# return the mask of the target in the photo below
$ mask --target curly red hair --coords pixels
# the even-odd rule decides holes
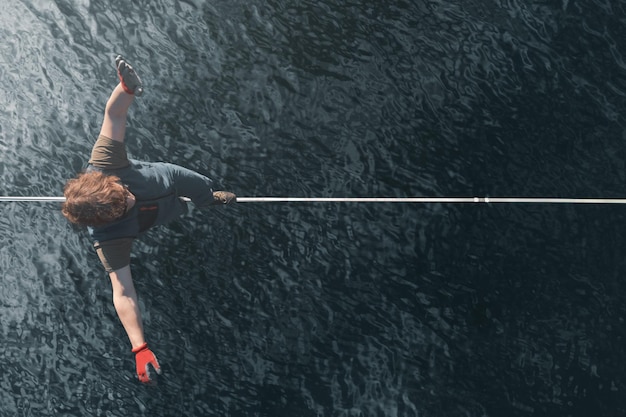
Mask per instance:
[[[76,178],[71,179],[65,184],[64,193],[66,200],[62,206],[62,213],[70,222],[81,225],[95,227],[104,225],[117,219],[125,213],[127,193],[124,187],[120,182],[120,178],[116,176],[106,175],[98,171],[92,171],[79,174]]]

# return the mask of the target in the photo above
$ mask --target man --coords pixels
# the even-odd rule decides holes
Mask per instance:
[[[87,226],[97,253],[109,276],[112,284],[114,305],[119,318],[129,338],[135,358],[138,378],[145,383],[151,382],[150,365],[159,374],[160,367],[154,353],[149,349],[144,336],[142,321],[130,269],[130,253],[133,240],[151,227],[167,223],[186,212],[186,202],[179,197],[187,197],[196,205],[201,207],[219,204],[227,204],[236,200],[235,194],[224,191],[213,191],[211,179],[195,172],[169,163],[147,163],[128,159],[124,143],[128,110],[135,98],[143,93],[142,83],[135,70],[119,55],[115,61],[120,82],[113,91],[107,102],[99,136],[93,148],[87,170],[67,182],[64,191],[66,200],[62,208],[63,215],[73,223]]]

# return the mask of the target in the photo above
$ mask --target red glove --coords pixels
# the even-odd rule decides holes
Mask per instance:
[[[150,368],[153,368],[157,374],[161,373],[160,366],[156,357],[152,351],[148,347],[147,343],[143,343],[143,344],[133,349],[132,352],[135,353],[136,365],[136,369],[139,380],[144,383],[148,383],[152,381]]]

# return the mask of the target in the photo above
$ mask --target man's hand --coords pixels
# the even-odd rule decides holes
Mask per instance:
[[[143,383],[149,383],[154,381],[153,376],[155,375],[151,375],[151,367],[159,375],[161,372],[160,366],[156,357],[152,351],[148,347],[147,343],[143,343],[143,344],[133,349],[132,352],[135,353],[136,365],[136,369],[139,380]]]

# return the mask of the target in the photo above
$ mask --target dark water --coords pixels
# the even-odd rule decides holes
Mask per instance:
[[[0,203],[0,416],[478,416],[620,416],[626,414],[626,316],[625,208],[614,206],[310,204],[246,204],[209,211],[193,210],[189,217],[149,234],[136,246],[132,265],[144,315],[147,339],[165,369],[157,387],[144,387],[136,380],[130,346],[112,307],[110,285],[84,233],[69,226],[54,204]],[[239,196],[486,196],[618,197],[624,195],[626,144],[626,1],[400,1],[156,1],[20,0],[3,3],[0,13],[0,163],[0,195],[60,195],[65,179],[82,169],[100,123],[103,105],[116,80],[111,61],[118,51],[129,57],[143,76],[147,92],[133,108],[127,142],[132,157],[170,161],[202,171]]]

